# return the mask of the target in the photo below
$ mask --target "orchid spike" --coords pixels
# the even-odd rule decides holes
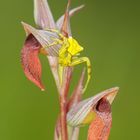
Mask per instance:
[[[104,91],[90,98],[81,101],[83,93],[84,93],[91,78],[91,65],[90,61],[88,57],[78,57],[82,50],[83,52],[83,47],[79,44],[77,40],[72,37],[70,25],[70,17],[75,13],[84,7],[83,5],[71,10],[70,11],[70,6],[71,0],[66,0],[68,1],[66,9],[64,14],[55,22],[47,1],[48,0],[34,0],[34,17],[37,29],[28,24],[22,22],[24,28],[26,33],[26,39],[23,47],[21,53],[21,61],[24,72],[27,78],[31,81],[42,90],[44,90],[44,86],[41,80],[41,74],[42,70],[40,61],[38,56],[40,52],[47,56],[50,66],[53,75],[56,83],[59,94],[60,112],[57,123],[55,131],[55,136],[54,140],[78,140],[79,133],[80,127],[84,125],[89,124],[88,136],[88,140],[108,140],[110,132],[112,122],[112,118],[111,105],[119,89],[118,87],[112,88]],[[73,68],[82,63],[86,63],[87,69],[87,81],[84,87],[84,80],[85,70],[83,70],[80,80],[70,98],[68,98],[68,95],[72,76]]]

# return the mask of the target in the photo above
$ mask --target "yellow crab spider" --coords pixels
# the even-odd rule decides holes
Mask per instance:
[[[60,47],[58,51],[58,58],[60,59],[58,59],[60,67],[59,65],[59,72],[60,82],[62,82],[62,76],[63,68],[68,66],[72,67],[70,66],[75,66],[85,62],[87,66],[87,79],[83,92],[85,91],[87,87],[91,77],[91,65],[90,61],[88,57],[78,57],[79,53],[82,51],[83,51],[84,48],[80,46],[78,42],[72,37],[71,36],[67,38],[68,37],[63,36],[59,31],[52,29],[47,29],[47,31],[53,32],[54,34],[54,32],[58,35],[60,39],[56,38],[52,38],[53,42],[43,48],[48,48],[48,49],[53,47],[56,45],[60,45]],[[53,48],[55,49],[57,47]]]

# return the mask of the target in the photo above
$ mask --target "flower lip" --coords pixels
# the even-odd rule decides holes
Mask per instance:
[[[21,51],[21,63],[26,77],[31,81],[38,87],[43,91],[44,89],[44,85],[43,85],[41,80],[42,70],[41,64],[39,59],[38,56],[41,46],[40,44],[32,34],[29,34],[26,39],[24,43],[24,45]]]

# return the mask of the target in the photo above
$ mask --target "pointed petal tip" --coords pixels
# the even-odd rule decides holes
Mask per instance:
[[[45,91],[44,87],[43,89],[42,87],[41,91]]]
[[[112,104],[119,90],[119,87],[116,87],[109,89],[111,91],[107,91],[110,93],[106,96],[106,99],[110,102],[108,103]]]
[[[78,10],[79,10],[85,7],[85,4],[80,5],[78,8],[77,6]]]
[[[117,94],[119,90],[119,87],[112,87],[114,88],[107,89],[106,92],[108,92],[107,97],[108,95],[109,94]]]
[[[117,86],[112,88],[109,90],[118,91],[119,90],[119,86],[118,88]]]
[[[30,25],[22,21],[21,22],[21,23],[23,27],[27,27],[30,26]]]
[[[23,27],[28,29],[28,28],[32,26],[22,21],[21,22],[21,23]]]
[[[32,31],[34,28],[30,25],[22,21],[21,22],[21,23],[26,33],[26,35],[29,35]]]
[[[21,23],[26,33],[26,35],[32,34],[38,41],[38,39],[37,34],[38,36],[38,30],[30,25],[22,21]]]
[[[24,24],[24,21],[21,21],[21,24]]]

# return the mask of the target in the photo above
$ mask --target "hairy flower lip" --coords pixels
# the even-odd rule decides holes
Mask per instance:
[[[93,111],[93,109],[102,98],[106,98],[109,102],[111,104],[112,104],[114,99],[115,99],[115,95],[116,96],[119,89],[119,87],[115,87],[110,89],[109,89],[102,92],[90,98],[84,100],[80,102],[75,106],[71,108],[67,115],[67,120],[68,124],[70,124],[72,126],[77,126],[81,125],[84,119],[86,118],[90,111]],[[95,109],[94,111],[96,111]]]
[[[21,51],[21,61],[22,67],[26,77],[31,81],[38,87],[43,91],[45,90],[44,85],[43,86],[41,78],[42,72],[41,63],[38,57],[39,52],[41,47],[40,43],[36,40],[32,34],[29,34],[26,39],[24,43],[23,47]]]

